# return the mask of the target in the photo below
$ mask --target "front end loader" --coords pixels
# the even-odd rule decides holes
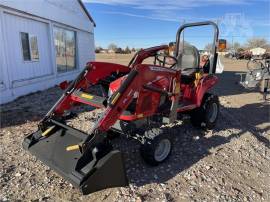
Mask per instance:
[[[179,118],[181,113],[189,113],[194,126],[207,129],[214,127],[218,117],[219,105],[217,96],[210,94],[209,90],[217,83],[218,79],[215,75],[215,69],[217,57],[218,27],[214,22],[202,22],[182,25],[178,30],[173,54],[168,54],[172,48],[165,45],[144,49],[135,54],[128,66],[116,64],[99,62],[89,62],[81,73],[68,86],[61,84],[66,87],[63,94],[41,121],[36,132],[24,138],[23,147],[70,182],[81,190],[83,194],[87,194],[110,187],[126,186],[128,184],[122,155],[119,150],[114,150],[108,137],[112,133],[118,133],[139,141],[141,145],[141,153],[144,160],[151,165],[157,165],[165,161],[171,152],[172,147],[171,130],[166,125],[174,122]],[[199,65],[199,57],[198,50],[193,46],[182,46],[180,40],[181,35],[184,29],[196,26],[213,26],[215,31],[212,49],[212,58],[206,73]],[[104,109],[103,113],[89,133],[85,133],[68,125],[66,114],[79,104],[82,104]],[[143,64],[150,56],[155,58],[153,64]],[[103,93],[94,93],[90,90],[98,86]]]

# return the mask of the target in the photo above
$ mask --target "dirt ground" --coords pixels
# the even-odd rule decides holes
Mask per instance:
[[[247,201],[270,201],[270,106],[269,102],[263,102],[261,93],[245,90],[236,83],[240,78],[236,73],[245,71],[246,61],[223,59],[225,66],[225,72],[219,76],[220,82],[213,91],[220,96],[221,111],[218,123],[214,130],[204,132],[193,128],[188,120],[180,121],[174,136],[174,148],[169,160],[157,167],[149,167],[142,160],[139,154],[139,145],[132,141],[127,141],[122,137],[113,141],[114,147],[120,149],[124,155],[128,178],[130,183],[128,187],[106,189],[83,197],[80,192],[53,171],[22,149],[21,143],[26,135],[35,131],[40,120],[61,94],[61,91],[57,87],[22,97],[13,102],[1,106],[0,153],[0,201],[125,201]],[[72,124],[81,130],[88,131],[93,126],[91,122],[97,118],[99,114],[87,111],[78,115]],[[117,62],[126,65],[131,55],[109,55],[97,54],[97,61]]]

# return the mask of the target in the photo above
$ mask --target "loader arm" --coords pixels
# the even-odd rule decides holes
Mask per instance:
[[[79,102],[83,103],[83,101],[77,97],[75,91],[82,91],[88,88],[92,85],[96,84],[103,79],[108,76],[115,72],[116,73],[118,74],[123,73],[128,74],[130,70],[131,69],[123,65],[110,63],[100,62],[89,62],[81,73],[72,82],[65,91],[59,99],[55,104],[49,111],[45,116],[39,125],[41,126],[45,123],[48,118],[55,117],[61,117],[65,111],[67,111],[71,109],[74,105],[75,104]],[[96,105],[92,102],[90,102],[86,103],[95,107],[102,107]]]
[[[130,104],[136,92],[141,92],[142,88],[147,89],[151,89],[151,87],[146,86],[151,86],[151,82],[155,80],[158,77],[168,77],[171,81],[171,92],[167,92],[171,95],[171,99],[175,100],[175,104],[179,99],[175,98],[179,96],[180,83],[179,78],[180,80],[179,72],[171,69],[156,66],[152,66],[141,64],[132,69],[123,83],[117,91],[113,94],[109,100],[108,105],[102,117],[98,121],[92,131],[92,134],[98,134],[103,133],[109,130],[113,124],[117,121],[123,112]],[[89,136],[85,141],[83,145],[86,149],[88,144],[92,145],[93,140],[96,135],[92,136]],[[161,94],[163,91],[163,89],[160,89]],[[154,90],[157,91],[157,89]]]

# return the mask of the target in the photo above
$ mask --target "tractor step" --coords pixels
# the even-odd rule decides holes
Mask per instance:
[[[83,142],[88,136],[88,135],[80,131],[70,127],[62,123],[52,120],[53,126],[48,129],[44,132],[38,131],[28,136],[24,140],[23,145],[24,149],[28,150],[39,159],[62,176],[76,187],[80,189],[83,194],[88,194],[105,188],[114,187],[127,186],[128,182],[126,176],[121,152],[117,150],[112,150],[112,148],[107,149],[103,147],[96,147],[90,151],[86,151],[82,153],[78,150],[67,151],[71,145],[77,145]]]
[[[101,108],[105,108],[107,105],[107,99],[106,97],[102,97],[100,96],[94,95],[87,93],[84,92],[79,90],[76,90],[71,96],[72,100],[78,102],[93,106],[94,107]]]

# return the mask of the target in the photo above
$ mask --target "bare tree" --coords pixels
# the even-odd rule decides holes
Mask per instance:
[[[241,44],[239,42],[235,42],[232,44],[228,42],[227,43],[227,48],[225,49],[229,50],[233,50],[237,51],[238,49],[242,48]]]
[[[113,43],[112,43],[110,44],[109,44],[108,48],[109,50],[113,50],[116,51],[117,47],[117,45]]]
[[[131,52],[131,51],[128,46],[126,47],[124,52],[126,53],[124,54],[130,54]]]
[[[211,51],[212,49],[212,43],[208,43],[210,44],[206,44],[204,48],[205,51]]]
[[[237,49],[241,48],[241,44],[237,42],[233,43],[232,49],[233,48],[235,50],[239,50]]]
[[[259,38],[255,37],[253,38],[252,38],[248,40],[246,45],[248,49],[249,48],[256,48],[258,47],[265,48],[269,47],[269,42],[264,38]]]

